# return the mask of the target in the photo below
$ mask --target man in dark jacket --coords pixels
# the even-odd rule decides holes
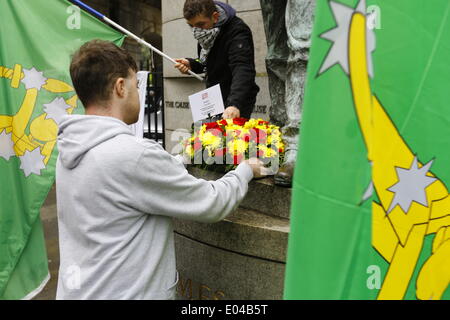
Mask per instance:
[[[195,38],[199,42],[198,47],[199,59],[188,58],[175,60],[179,63],[174,66],[183,73],[187,73],[189,69],[196,73],[206,73],[206,84],[208,88],[220,83],[225,108],[222,118],[234,118],[239,117],[250,118],[255,105],[257,95],[259,88],[255,82],[256,71],[255,70],[253,37],[250,29],[241,19],[236,16],[236,11],[230,6],[221,2],[209,0],[186,0],[184,7],[183,15],[191,27]]]

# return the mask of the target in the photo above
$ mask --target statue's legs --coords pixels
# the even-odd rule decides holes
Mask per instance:
[[[306,80],[307,66],[307,62],[309,58],[309,51],[311,44],[311,36],[313,24],[313,13],[315,5],[315,0],[288,0],[287,2],[285,19],[286,21],[287,43],[289,48],[289,56],[287,62],[286,87],[285,101],[287,120],[283,129],[284,134],[288,145],[287,150],[295,150],[295,152],[287,155],[286,162],[295,161],[297,152],[299,129],[303,106],[304,91]]]
[[[287,0],[271,1],[273,0],[260,0],[262,11],[267,42],[268,48],[268,53],[266,59],[266,66],[268,75],[272,107],[270,111],[270,121],[278,126],[282,127],[287,123],[287,118],[285,104],[285,88],[287,65],[287,61],[289,54],[289,49],[287,45],[287,39],[285,15]]]
[[[299,129],[301,118],[307,62],[309,54],[310,40],[313,22],[313,12],[315,4],[315,0],[284,0],[280,1],[260,0],[263,15],[268,46],[268,54],[266,62],[271,92],[272,107],[270,117],[271,121],[281,127],[286,145],[286,155],[285,160],[275,178],[275,182],[280,185],[287,186],[292,185],[292,177],[298,149]]]

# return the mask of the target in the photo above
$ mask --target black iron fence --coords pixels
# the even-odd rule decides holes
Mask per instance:
[[[151,139],[161,144],[165,149],[165,126],[164,103],[164,97],[163,74],[162,72],[150,72],[149,75],[147,87],[146,102],[144,126],[144,137]]]

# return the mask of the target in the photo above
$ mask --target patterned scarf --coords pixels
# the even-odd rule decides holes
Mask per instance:
[[[220,28],[224,23],[227,19],[227,15],[224,9],[223,9],[218,5],[216,5],[217,10],[219,13],[219,19],[212,29],[204,29],[193,27],[192,30],[194,37],[199,43],[201,47],[200,58],[200,63],[205,64],[210,51],[212,48],[218,35],[220,32]]]

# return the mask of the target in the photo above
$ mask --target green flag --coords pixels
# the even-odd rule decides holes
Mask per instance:
[[[285,299],[450,299],[450,115],[448,111],[450,68],[450,3],[446,0],[427,1],[401,0],[337,0],[333,1],[317,1],[315,23],[307,83],[299,152],[294,180],[291,222],[285,283]]]
[[[89,15],[67,1],[61,0],[2,0],[0,4],[0,181],[0,299],[20,299],[33,297],[45,284],[49,277],[45,244],[42,226],[39,216],[40,209],[54,181],[55,165],[57,156],[56,143],[58,122],[63,114],[81,113],[82,109],[72,86],[69,73],[70,56],[84,43],[95,38],[113,41],[118,45],[122,44],[124,36]]]

